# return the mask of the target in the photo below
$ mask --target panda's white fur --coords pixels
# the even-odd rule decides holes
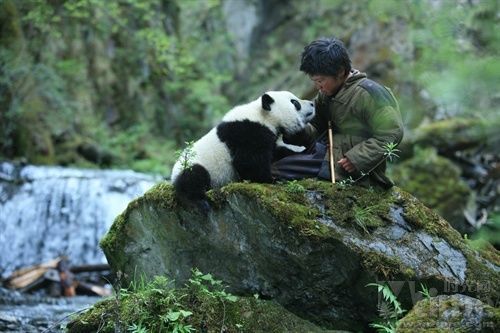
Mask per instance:
[[[211,187],[214,188],[220,187],[236,179],[236,173],[232,165],[232,161],[229,149],[225,144],[221,142],[216,133],[218,129],[214,128],[193,144],[192,149],[194,156],[189,162],[189,164],[198,164],[203,166],[209,173],[211,182]],[[173,168],[171,178],[172,182],[174,182],[182,171],[182,166],[180,161],[177,161]]]
[[[314,106],[312,102],[300,99],[288,91],[269,91],[250,103],[234,107],[223,117],[222,122],[193,144],[191,151],[195,154],[189,161],[190,167],[183,170],[182,161],[178,160],[173,167],[171,178],[178,194],[183,194],[192,199],[203,198],[206,190],[223,186],[230,182],[241,179],[266,182],[270,181],[271,158],[278,139],[283,134],[293,134],[299,132],[314,115]],[[209,183],[205,183],[208,175]]]

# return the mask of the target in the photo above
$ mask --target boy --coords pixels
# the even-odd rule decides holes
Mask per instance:
[[[344,45],[340,40],[333,38],[320,38],[307,45],[302,53],[300,70],[306,73],[314,83],[319,92],[315,100],[316,106],[316,114],[303,132],[292,137],[285,137],[284,142],[309,147],[304,153],[289,156],[273,163],[273,175],[279,179],[297,179],[315,177],[331,180],[327,143],[328,138],[326,134],[330,121],[333,129],[333,152],[336,180],[351,179],[359,184],[376,185],[386,188],[392,187],[393,183],[385,174],[388,145],[394,147],[401,142],[403,135],[403,126],[397,101],[389,89],[367,78],[365,74],[351,68],[351,61]]]

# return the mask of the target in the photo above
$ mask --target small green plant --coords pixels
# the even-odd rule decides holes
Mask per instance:
[[[354,213],[354,220],[357,226],[358,225],[365,233],[369,233],[367,226],[367,222],[371,219],[373,218],[370,207],[361,208],[361,207],[355,205],[353,209]]]
[[[386,143],[383,147],[385,150],[384,154],[385,158],[389,160],[390,162],[394,161],[392,160],[400,157],[399,156],[397,153],[398,153],[401,151],[395,147],[397,147],[397,144],[393,142],[388,142],[390,143]]]
[[[128,332],[135,333],[148,333],[148,330],[144,327],[143,327],[141,323],[137,324],[133,323],[135,324],[130,325],[127,329]]]
[[[156,276],[152,281],[148,281],[144,274],[138,274],[134,273],[134,277],[127,288],[120,288],[120,282],[121,274],[117,274],[119,278],[117,285],[116,300],[113,321],[114,325],[123,325],[119,331],[136,333],[157,332],[190,333],[196,331],[193,322],[198,320],[199,313],[195,313],[198,305],[203,304],[210,307],[218,308],[222,305],[220,321],[221,331],[225,326],[227,302],[236,302],[239,298],[225,291],[221,281],[216,279],[210,274],[204,274],[197,269],[192,269],[192,276],[183,288],[175,288],[174,281],[164,276]]]
[[[222,301],[226,300],[231,302],[235,302],[239,299],[237,297],[225,291],[222,285],[222,281],[214,279],[211,274],[204,274],[196,268],[192,270],[192,277],[189,281],[189,285],[197,289],[200,293],[205,295],[211,298],[216,298]]]
[[[286,181],[285,190],[285,191],[291,194],[301,194],[305,192],[305,187],[300,184],[299,184],[297,180],[292,180],[287,182]]]
[[[377,329],[377,332],[391,333],[395,333],[396,331],[397,322],[400,318],[406,311],[402,308],[400,303],[390,288],[387,284],[370,283],[365,286],[371,286],[376,287],[379,293],[382,294],[382,298],[383,298],[378,307],[379,315],[381,318],[381,323],[371,323],[370,327]]]
[[[381,205],[374,205],[366,207],[361,207],[357,205],[354,205],[353,210],[353,218],[356,225],[360,227],[364,232],[368,234],[369,232],[368,227],[377,227],[382,225],[383,223],[377,214],[381,209]]]
[[[431,295],[428,288],[425,284],[420,283],[421,290],[418,292],[421,293],[426,299],[430,299],[431,297]]]
[[[180,150],[176,151],[176,157],[180,162],[182,170],[191,170],[193,163],[193,161],[196,156],[196,152],[195,152],[193,147],[194,143],[194,141],[188,141],[190,142],[185,142],[186,146],[185,150]]]
[[[349,178],[345,179],[343,179],[337,182],[338,186],[343,189],[347,188],[355,183],[355,180],[350,176]]]
[[[160,331],[164,331],[180,333],[189,333],[194,331],[194,328],[188,324],[188,317],[192,315],[192,312],[185,309],[185,306],[181,301],[184,296],[177,293],[174,288],[173,281],[163,276],[156,276],[153,281],[148,282],[143,274],[137,276],[134,272],[134,278],[130,283],[128,288],[120,288],[116,297],[116,314],[115,323],[125,324],[126,331],[136,333],[143,333]],[[128,318],[124,321],[123,322],[123,318]]]
[[[166,323],[173,333],[188,333],[196,330],[190,325],[184,324],[184,320],[193,314],[192,312],[180,309],[176,311],[170,309],[167,314],[159,317],[165,323]]]
[[[195,293],[200,294],[203,296],[220,301],[223,307],[223,315],[221,325],[221,332],[223,331],[225,326],[226,310],[226,301],[235,302],[239,299],[237,297],[225,291],[222,285],[222,281],[214,279],[211,274],[204,274],[196,268],[192,270],[192,277],[189,281],[189,285],[186,286],[195,290]]]

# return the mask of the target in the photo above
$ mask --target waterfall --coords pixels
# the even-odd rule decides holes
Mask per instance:
[[[92,170],[58,167],[30,166],[17,166],[3,161],[0,165],[0,276],[5,278],[18,268],[43,262],[61,255],[67,255],[73,265],[84,264],[105,263],[105,257],[98,245],[99,241],[109,228],[116,216],[120,214],[131,200],[139,196],[161,179],[153,176],[126,170]]]

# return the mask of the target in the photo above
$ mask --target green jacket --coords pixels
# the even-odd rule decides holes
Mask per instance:
[[[377,184],[387,188],[393,185],[392,181],[385,175],[387,150],[384,146],[389,143],[399,144],[403,136],[403,126],[398,104],[392,92],[387,88],[367,78],[365,74],[353,69],[352,75],[345,82],[337,94],[332,97],[319,94],[316,99],[316,115],[305,130],[307,141],[311,142],[328,129],[328,121],[332,122],[335,172],[336,180],[348,179],[349,177],[360,182]],[[353,173],[348,173],[337,163],[342,157],[347,157],[358,170]],[[330,172],[328,163],[324,163],[324,167],[320,173],[330,178]],[[329,160],[328,152],[324,160]]]

